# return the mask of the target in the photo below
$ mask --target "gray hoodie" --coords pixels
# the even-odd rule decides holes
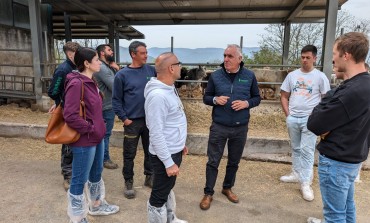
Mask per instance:
[[[153,77],[146,85],[144,92],[145,102],[145,111],[146,123],[149,130],[150,138],[149,152],[152,154],[157,156],[164,164],[166,168],[167,168],[175,164],[170,155],[180,152],[184,149],[187,135],[187,122],[182,103],[173,84],[171,87]]]

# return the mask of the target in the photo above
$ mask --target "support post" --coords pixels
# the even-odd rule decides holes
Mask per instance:
[[[42,58],[42,32],[41,21],[40,4],[40,0],[29,0],[29,13],[30,21],[31,39],[32,47],[33,61],[34,83],[34,91],[36,98],[37,105],[38,104],[42,103],[41,98],[42,100],[42,87],[41,76],[42,72],[40,63]]]
[[[174,39],[172,35],[171,37],[171,52],[173,53],[174,52],[173,49],[174,43]]]
[[[243,51],[243,36],[241,36],[240,39],[240,46],[242,53]]]
[[[325,73],[329,80],[331,79],[332,69],[332,62],[333,56],[332,51],[335,39],[336,28],[337,16],[338,4],[338,0],[327,0],[326,6],[325,25],[324,31],[323,50],[323,72]]]
[[[115,32],[114,27],[112,23],[109,23],[108,26],[108,34],[109,32],[108,40],[109,38],[109,43],[114,50],[114,34]]]
[[[65,12],[64,11],[64,16],[65,32],[65,41],[68,42],[68,41],[72,41],[71,23],[70,15]]]
[[[282,64],[283,65],[288,65],[288,61],[290,41],[290,39],[291,23],[292,22],[288,21],[284,23],[284,34],[283,47]]]
[[[119,35],[116,34],[115,37],[115,47],[114,51],[115,59],[116,63],[120,63],[120,54],[119,41],[120,37],[119,39]]]

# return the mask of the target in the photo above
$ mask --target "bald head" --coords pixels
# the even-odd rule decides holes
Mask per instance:
[[[169,85],[172,85],[175,81],[176,80],[180,78],[181,64],[178,60],[178,58],[174,54],[170,52],[165,52],[167,53],[163,53],[158,56],[155,62],[155,67],[157,74],[157,79]]]
[[[169,52],[165,52],[165,53],[160,54],[157,58],[155,62],[155,67],[156,71],[158,74],[165,73],[167,69],[172,63],[176,63],[177,58],[176,57],[173,53]]]

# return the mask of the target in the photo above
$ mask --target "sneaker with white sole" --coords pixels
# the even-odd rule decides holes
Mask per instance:
[[[310,217],[307,219],[307,223],[322,223],[322,220],[321,219],[313,218],[315,217]]]
[[[119,207],[116,205],[112,205],[108,204],[105,200],[103,200],[100,206],[91,208],[91,210],[89,207],[89,214],[92,215],[110,215],[118,212],[119,211]]]
[[[314,194],[312,189],[309,183],[302,183],[301,186],[301,192],[304,200],[309,201],[313,201],[314,199]]]
[[[297,183],[299,182],[299,178],[297,173],[293,172],[290,173],[290,174],[283,176],[280,178],[280,181],[287,183]]]

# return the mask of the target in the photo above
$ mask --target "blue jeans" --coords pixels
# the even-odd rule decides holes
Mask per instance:
[[[356,211],[354,199],[354,181],[358,173],[361,163],[355,164],[336,161],[322,155],[319,155],[319,164],[318,168],[320,188],[322,198],[325,223],[356,223]]]
[[[290,115],[286,118],[286,122],[291,144],[292,150],[292,157],[293,171],[298,174],[301,183],[310,183],[313,175],[314,154],[317,137],[316,135],[307,129],[307,123],[308,117],[295,117]]]
[[[110,160],[109,149],[109,142],[112,131],[114,124],[115,114],[113,110],[111,109],[109,110],[104,110],[103,113],[103,118],[106,124],[106,133],[104,137],[104,161],[106,161]]]
[[[104,143],[103,139],[102,142],[95,146],[79,147],[71,147],[73,155],[72,170],[72,176],[70,184],[70,193],[74,195],[82,195],[85,183],[89,180],[90,182],[95,183],[100,181],[103,169],[103,163]]]

